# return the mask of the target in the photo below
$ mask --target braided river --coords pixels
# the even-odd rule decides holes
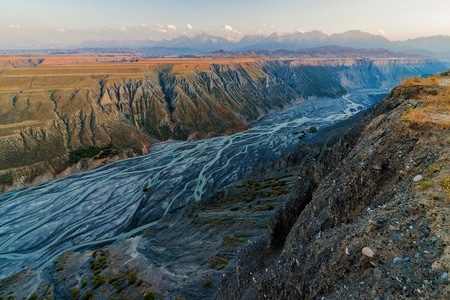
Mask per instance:
[[[178,211],[189,203],[209,197],[218,190],[250,174],[268,162],[279,159],[299,145],[314,140],[314,133],[309,133],[305,138],[299,139],[303,131],[307,132],[312,126],[322,130],[372,106],[386,94],[387,90],[355,90],[340,98],[329,98],[304,101],[296,105],[265,117],[244,132],[201,140],[177,142],[172,141],[154,145],[148,155],[128,159],[105,165],[99,168],[21,190],[0,194],[0,279],[25,269],[40,270],[53,263],[62,252],[77,251],[103,245],[138,234],[142,231],[155,225],[166,215]]]

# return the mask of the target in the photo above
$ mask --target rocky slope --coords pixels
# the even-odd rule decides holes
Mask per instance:
[[[169,139],[191,139],[229,133],[245,129],[249,123],[253,122],[272,111],[280,109],[302,99],[339,96],[352,88],[392,86],[406,76],[433,73],[444,68],[439,62],[416,59],[349,59],[305,60],[297,59],[281,60],[246,58],[205,60],[156,60],[119,64],[84,64],[66,67],[52,66],[42,66],[33,68],[7,69],[0,71],[0,145],[0,188],[3,192],[11,186],[16,187],[37,183],[78,170],[85,170],[104,162],[142,153],[141,149],[149,146],[152,142]],[[81,163],[70,169],[65,169],[81,159]],[[75,150],[78,160],[70,156]],[[66,61],[59,57],[57,61]]]
[[[277,212],[270,226],[270,238],[266,241],[249,245],[237,255],[235,263],[224,276],[219,294],[220,299],[240,298],[245,299],[400,299],[412,298],[433,299],[448,299],[450,290],[448,285],[449,259],[448,244],[449,212],[450,204],[449,183],[450,177],[448,144],[450,136],[449,101],[448,96],[450,81],[446,76],[438,78],[408,82],[397,88],[359,124],[351,130],[333,147],[324,147],[314,158],[314,163],[302,162],[300,179],[283,208]],[[349,153],[342,160],[339,155],[345,152]]]
[[[448,280],[449,264],[450,177],[449,158],[450,126],[449,111],[450,73],[440,77],[407,80],[366,115],[359,115],[318,135],[315,143],[300,147],[283,160],[269,164],[259,173],[226,188],[210,199],[188,206],[184,211],[172,214],[156,227],[134,238],[122,240],[94,251],[72,252],[63,255],[56,264],[42,273],[27,271],[0,282],[0,298],[8,296],[62,299],[66,298],[127,299],[162,297],[169,299],[203,299],[208,298],[231,299],[403,299],[407,298],[448,299],[450,291]]]

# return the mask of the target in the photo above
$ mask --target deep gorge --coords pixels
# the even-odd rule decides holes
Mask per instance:
[[[434,73],[446,67],[438,61],[414,59],[339,59],[305,63],[300,60],[252,60],[248,62],[213,63],[190,65],[185,64],[136,65],[127,76],[123,70],[81,69],[79,76],[59,74],[57,81],[32,69],[18,80],[14,73],[23,71],[9,70],[0,75],[0,86],[7,89],[0,94],[5,105],[0,114],[4,127],[0,128],[0,189],[5,192],[9,187],[18,188],[82,170],[87,170],[100,164],[92,160],[84,160],[70,169],[69,152],[88,147],[102,147],[113,145],[113,153],[119,153],[112,160],[142,154],[142,148],[166,139],[183,140],[203,138],[246,130],[248,126],[268,114],[303,100],[312,100],[324,97],[340,97],[352,89],[371,88],[381,89],[391,87],[406,77]],[[27,122],[35,125],[26,126]]]

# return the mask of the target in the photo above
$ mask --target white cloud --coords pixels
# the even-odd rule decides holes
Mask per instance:
[[[234,29],[229,25],[225,25],[224,28],[226,31],[234,31]]]
[[[68,30],[63,28],[59,28],[55,30],[59,33],[64,33],[68,32]]]
[[[382,35],[386,34],[384,33],[386,32],[380,29],[377,31]]]
[[[176,26],[172,24],[166,25],[159,24],[155,24],[153,27],[153,30],[157,32],[164,33],[166,33],[170,31],[174,31],[176,30]]]
[[[123,32],[127,31],[127,28],[124,26],[123,25],[120,29],[121,32]]]
[[[186,24],[188,25],[186,27],[190,30],[194,29],[192,28],[194,27],[190,24]]]
[[[155,31],[163,33],[167,32],[167,28],[166,30],[164,26],[160,24],[155,24],[153,30]]]
[[[9,24],[7,27],[10,29],[16,30],[20,30],[24,29],[22,25],[18,24]]]

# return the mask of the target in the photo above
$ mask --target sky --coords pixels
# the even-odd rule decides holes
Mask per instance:
[[[31,48],[76,46],[87,40],[155,40],[170,39],[183,35],[191,36],[205,32],[237,41],[245,35],[250,34],[292,33],[298,31],[306,31],[319,30],[327,34],[340,33],[350,30],[359,30],[373,34],[379,34],[393,41],[433,35],[450,35],[450,0],[444,0],[297,0],[224,0],[88,0],[0,0],[0,49],[17,48]]]

